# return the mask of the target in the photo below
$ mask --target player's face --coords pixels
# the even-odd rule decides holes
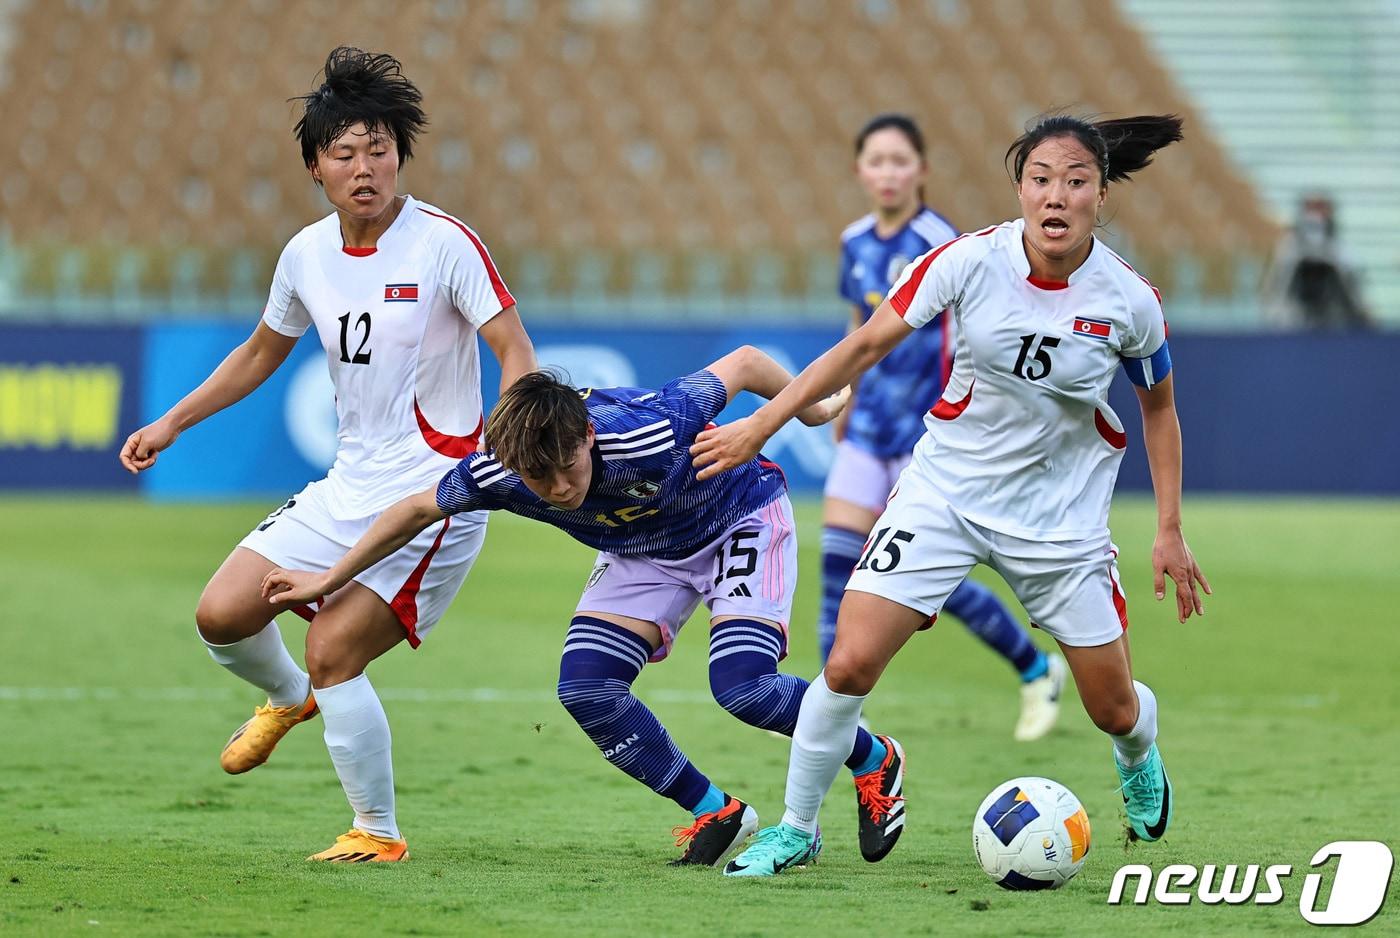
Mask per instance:
[[[370,221],[384,214],[395,202],[399,161],[394,137],[381,131],[370,133],[363,123],[355,123],[319,153],[311,175],[324,186],[326,196],[338,211],[356,218]]]
[[[1087,256],[1098,210],[1103,202],[1105,192],[1097,165],[1091,153],[1072,136],[1046,139],[1035,147],[1028,156],[1017,190],[1025,225],[1025,238],[1030,252],[1054,261],[1081,259],[1080,254]]]
[[[575,453],[570,463],[544,476],[536,477],[521,473],[521,479],[529,490],[554,507],[566,510],[574,510],[582,504],[591,483],[593,431],[590,426],[587,438]]]
[[[919,187],[925,182],[927,174],[926,163],[903,132],[894,128],[885,128],[868,135],[856,161],[857,176],[877,210],[896,212],[907,208],[917,200]]]

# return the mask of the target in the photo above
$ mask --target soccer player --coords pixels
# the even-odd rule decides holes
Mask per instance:
[[[507,288],[479,237],[456,218],[397,190],[398,174],[426,122],[419,93],[392,56],[342,47],[330,52],[321,86],[301,99],[305,109],[295,129],[305,165],[336,211],[299,232],[286,246],[276,267],[268,303],[251,337],[231,353],[207,380],[156,421],[129,436],[119,458],[132,473],[149,469],[182,431],[248,395],[281,365],[302,333],[315,325],[336,391],[339,447],[330,473],[290,498],[243,539],[209,581],[195,611],[199,634],[216,663],[268,694],[268,702],[234,733],[220,756],[224,770],[235,775],[262,764],[289,729],[321,712],[330,757],[354,812],[353,828],[312,860],[385,862],[405,859],[409,851],[396,822],[390,734],[385,712],[364,671],[368,663],[406,639],[415,649],[448,607],[481,548],[487,515],[473,512],[436,525],[354,579],[304,605],[263,602],[259,586],[269,571],[286,564],[325,570],[366,530],[383,509],[432,481],[477,447],[482,427],[478,333],[497,357],[505,385],[536,366],[534,352]],[[304,672],[288,653],[272,616],[290,609],[309,619]]]
[[[806,681],[776,671],[787,649],[787,631],[797,572],[797,546],[785,482],[779,466],[757,456],[717,478],[697,483],[688,448],[740,389],[771,398],[791,379],[784,369],[757,349],[744,347],[657,390],[616,388],[576,391],[545,371],[526,375],[502,395],[484,430],[491,452],[471,455],[443,477],[440,483],[389,508],[349,553],[324,574],[276,570],[268,574],[262,590],[271,602],[297,601],[335,589],[425,529],[463,511],[502,510],[546,522],[601,551],[566,634],[558,682],[559,700],[612,764],[692,814],[693,824],[673,831],[686,850],[674,863],[716,865],[756,827],[757,815],[750,806],[719,789],[689,761],[631,687],[646,663],[663,659],[696,606],[703,601],[711,615],[709,678],[714,698],[726,711],[750,725],[791,736]],[[855,777],[863,844],[888,842],[867,829],[892,809],[889,790],[898,791],[904,769],[897,742],[856,729],[842,758]],[[795,415],[809,426],[829,422],[844,405],[844,395],[810,404]]]
[[[860,379],[853,403],[835,423],[839,444],[825,487],[822,542],[822,599],[818,627],[821,661],[825,664],[835,638],[837,613],[848,580],[862,552],[862,548],[923,431],[923,416],[941,394],[951,360],[950,316],[940,310],[931,323],[870,368]],[[855,140],[856,175],[872,202],[872,212],[846,228],[842,235],[840,293],[852,306],[851,331],[868,320],[910,261],[959,234],[948,221],[924,205],[924,185],[927,175],[924,138],[918,126],[907,116],[886,113],[869,120]],[[1022,684],[1020,713],[1013,736],[1026,742],[1046,735],[1056,722],[1065,672],[1063,658],[1042,652],[991,589],[966,578],[947,599],[942,610],[956,617],[1018,672]]]
[[[926,420],[928,429],[854,572],[841,605],[836,643],[823,673],[808,688],[793,739],[782,824],[766,829],[726,869],[727,875],[771,876],[809,853],[817,842],[818,809],[853,736],[863,701],[894,654],[938,610],[973,565],[986,562],[1004,576],[1034,621],[1059,642],[1090,719],[1110,737],[1129,822],[1136,837],[1153,842],[1164,834],[1172,817],[1172,792],[1157,745],[1157,701],[1150,688],[1132,677],[1127,636],[1127,613],[1108,525],[1109,504],[1127,437],[1105,398],[1113,375],[1122,367],[1136,386],[1158,510],[1158,528],[1152,554],[1156,596],[1165,597],[1165,575],[1174,581],[1179,622],[1204,609],[1196,587],[1211,591],[1184,539],[1181,523],[1181,444],[1162,309],[1157,291],[1092,234],[1109,185],[1146,167],[1155,151],[1181,138],[1179,118],[1154,116],[1092,122],[1059,114],[1039,120],[1007,150],[1022,216],[930,250],[905,271],[870,321],[832,348],[751,417],[702,433],[693,449],[702,479],[745,462],[786,419],[832,390],[846,385],[947,307],[956,317],[957,346],[951,379]]]

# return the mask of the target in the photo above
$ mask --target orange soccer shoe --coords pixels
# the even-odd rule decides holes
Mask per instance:
[[[350,863],[375,862],[396,862],[410,859],[405,839],[387,839],[353,828],[348,833],[339,836],[330,848],[307,858],[311,861]]]
[[[319,712],[314,697],[309,695],[303,705],[278,708],[269,704],[255,708],[254,716],[237,729],[225,745],[220,758],[222,768],[229,774],[242,774],[266,762],[274,748],[292,727],[313,717]]]

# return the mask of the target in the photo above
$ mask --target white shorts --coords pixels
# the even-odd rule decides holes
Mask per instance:
[[[439,620],[457,594],[484,542],[487,512],[470,512],[450,517],[428,527],[412,541],[353,579],[374,592],[391,607],[406,631],[409,644],[415,648]],[[323,481],[313,482],[270,515],[239,543],[283,568],[321,572],[329,569],[353,546],[379,516],[345,521],[333,518],[324,505]],[[320,603],[293,608],[297,614],[310,621]]]
[[[844,439],[838,445],[824,488],[824,497],[844,500],[877,513],[881,512],[903,469],[909,464],[912,453],[886,459],[874,455]]]
[[[935,618],[948,597],[977,563],[986,563],[1006,580],[1033,623],[1067,646],[1096,646],[1114,641],[1128,628],[1127,609],[1116,565],[1117,549],[1106,532],[1100,537],[1066,541],[1032,541],[992,531],[961,516],[928,485],[907,476],[876,523],[866,549],[845,588],[883,597]]]
[[[601,552],[575,609],[579,613],[609,613],[655,623],[661,631],[662,643],[650,659],[657,662],[669,654],[677,634],[703,599],[713,616],[732,616],[776,622],[783,635],[782,657],[786,655],[788,625],[797,582],[798,556],[790,499],[784,494],[767,505],[739,520],[709,545],[686,558],[671,561]]]

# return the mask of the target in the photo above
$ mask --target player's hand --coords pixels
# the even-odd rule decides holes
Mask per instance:
[[[127,439],[119,454],[119,459],[124,468],[135,474],[154,466],[159,452],[173,444],[179,435],[179,430],[164,417],[131,434]]]
[[[305,571],[275,568],[266,575],[261,585],[261,595],[271,604],[294,603],[304,603],[318,600],[334,591],[326,575]]]
[[[1178,621],[1183,623],[1193,614],[1204,615],[1204,607],[1201,592],[1209,596],[1212,592],[1210,586],[1187,545],[1180,529],[1159,530],[1152,551],[1155,596],[1160,602],[1165,596],[1165,578],[1170,577],[1175,587]]]
[[[799,420],[805,425],[811,427],[821,426],[834,420],[844,413],[851,398],[851,389],[847,386],[834,394],[806,408],[797,415]]]
[[[755,457],[769,437],[757,424],[754,417],[750,416],[731,423],[703,430],[696,438],[689,451],[693,458],[693,465],[700,470],[696,475],[697,480],[705,480],[725,471],[744,464]]]

